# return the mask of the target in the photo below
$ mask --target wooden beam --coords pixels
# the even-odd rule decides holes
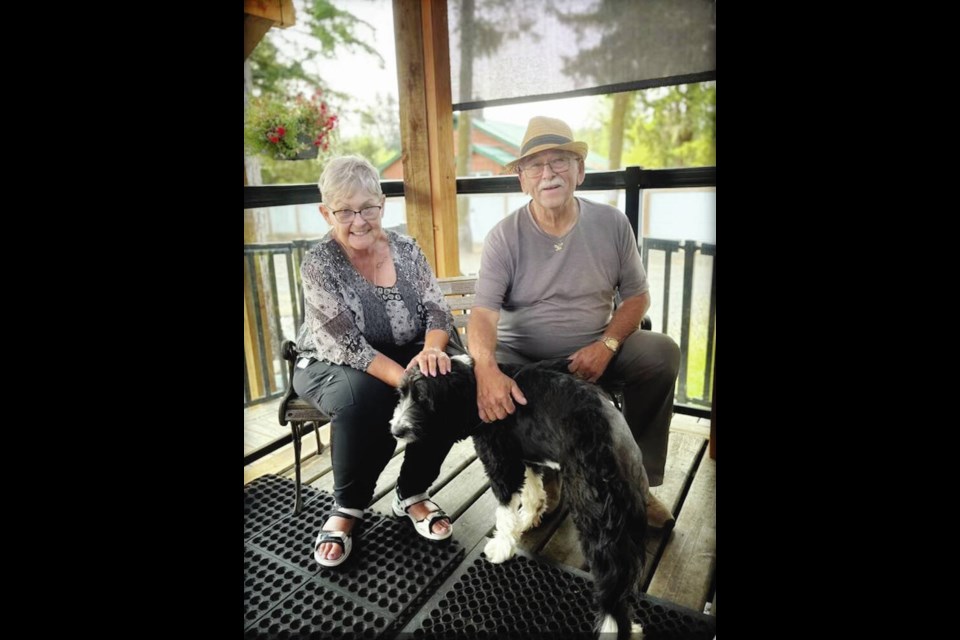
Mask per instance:
[[[247,59],[254,49],[274,23],[270,20],[245,14],[244,17],[244,60]]]
[[[292,0],[244,0],[244,61],[248,58],[250,54],[271,27],[287,28],[295,24],[296,18]]]
[[[453,150],[452,102],[450,88],[449,50],[447,33],[446,0],[393,0],[405,193],[408,231],[417,240],[438,277],[459,275],[458,225],[456,203],[456,174]]]
[[[295,24],[296,20],[295,10],[293,4],[293,0],[244,0],[244,14],[269,20],[277,26],[281,28],[286,28]]]

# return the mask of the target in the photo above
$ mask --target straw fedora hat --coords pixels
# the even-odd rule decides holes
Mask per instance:
[[[566,123],[558,119],[540,116],[535,116],[529,122],[523,140],[519,157],[504,166],[504,173],[514,173],[518,165],[523,159],[543,151],[555,149],[574,152],[582,158],[586,157],[588,150],[588,145],[581,141],[574,141],[572,131]]]

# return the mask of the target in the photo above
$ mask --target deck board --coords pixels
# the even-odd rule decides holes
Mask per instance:
[[[280,449],[244,467],[244,485],[261,476],[268,474],[283,475],[288,472],[293,473],[294,457],[294,452],[292,444],[288,444]],[[311,432],[308,436],[302,438],[301,467],[317,454],[316,439]]]
[[[699,611],[703,610],[714,574],[716,561],[716,461],[707,455],[703,455],[689,491],[685,499],[670,543],[665,550],[661,561],[654,574],[647,592],[653,595]]]
[[[454,521],[454,536],[468,550],[473,549],[482,539],[490,534],[495,524],[495,513],[498,502],[489,488]]]
[[[702,437],[681,432],[671,432],[663,485],[651,489],[652,493],[666,505],[676,518],[681,511],[681,501],[697,470],[696,466],[706,447],[706,440]],[[666,546],[670,544],[670,532],[651,530],[648,535],[646,548],[647,556],[643,574],[641,578],[641,585],[648,585],[651,576],[655,570]]]

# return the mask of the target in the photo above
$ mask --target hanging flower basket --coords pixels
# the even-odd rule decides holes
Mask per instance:
[[[337,124],[337,116],[330,111],[318,89],[310,99],[301,94],[291,97],[266,94],[251,99],[246,110],[244,132],[245,150],[251,154],[257,154],[283,160],[315,159],[319,152],[328,150],[332,133]]]

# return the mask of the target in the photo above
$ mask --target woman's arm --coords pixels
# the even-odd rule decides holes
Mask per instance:
[[[387,384],[394,387],[398,387],[404,372],[403,367],[387,356],[381,353],[377,352],[366,372]]]

